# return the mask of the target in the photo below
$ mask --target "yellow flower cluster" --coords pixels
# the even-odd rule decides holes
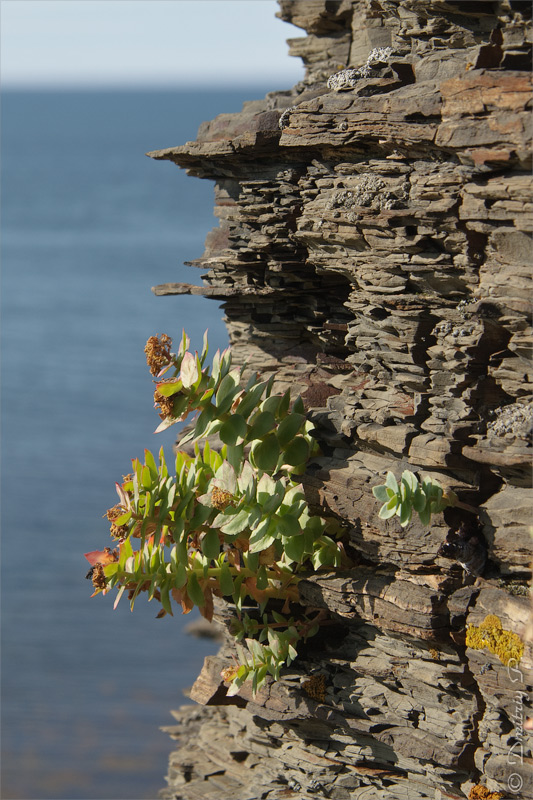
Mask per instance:
[[[524,644],[518,635],[511,631],[504,630],[500,620],[496,615],[489,614],[479,626],[469,625],[466,634],[466,646],[478,650],[486,648],[497,656],[503,664],[507,666],[511,660],[519,662],[523,654]]]

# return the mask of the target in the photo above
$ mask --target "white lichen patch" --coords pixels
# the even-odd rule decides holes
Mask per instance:
[[[284,110],[279,119],[278,125],[281,130],[289,125],[290,118],[290,114],[298,107],[296,106],[290,106]]]
[[[509,436],[518,437],[524,439],[530,439],[533,432],[533,403],[524,404],[514,403],[497,409],[493,412],[496,419],[488,424],[487,429],[492,435],[500,437]]]
[[[334,192],[327,204],[327,208],[334,211],[334,217],[344,214],[347,221],[354,222],[357,215],[352,209],[363,208],[370,208],[377,211],[386,210],[403,207],[408,196],[408,185],[402,184],[390,188],[382,178],[372,173],[363,173],[356,182],[351,183],[349,188],[340,189]]]
[[[356,69],[345,69],[330,76],[327,83],[328,88],[338,91],[345,91],[355,87],[358,81],[363,78],[368,78],[372,76],[377,66],[383,64],[387,64],[390,57],[393,53],[393,49],[389,47],[384,48],[379,47],[373,49],[370,53],[365,64]]]

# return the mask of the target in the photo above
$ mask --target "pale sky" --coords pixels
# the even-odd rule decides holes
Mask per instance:
[[[305,36],[305,32],[276,18],[275,14],[279,7],[275,0],[0,0],[0,79],[3,87],[35,86],[178,86],[239,85],[264,83],[275,88],[289,88],[304,76],[301,59],[288,56],[287,38]]]

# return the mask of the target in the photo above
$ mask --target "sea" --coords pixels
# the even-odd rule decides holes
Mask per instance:
[[[159,420],[153,406],[153,385],[142,350],[149,335],[166,332],[177,341],[185,328],[195,349],[201,349],[203,333],[208,328],[211,352],[228,345],[221,304],[199,297],[154,297],[150,287],[163,282],[201,283],[201,271],[183,263],[202,255],[205,236],[214,225],[212,182],[191,177],[171,163],[147,159],[145,152],[194,140],[199,124],[223,112],[240,111],[243,101],[265,97],[266,86],[222,90],[4,90],[2,94],[1,155],[1,404],[1,646],[2,800],[154,800],[164,781],[172,740],[159,728],[174,724],[170,711],[190,702],[184,694],[199,672],[205,656],[217,650],[215,642],[194,638],[184,630],[195,614],[157,619],[158,606],[140,597],[132,614],[125,598],[114,611],[112,595],[93,597],[83,553],[112,545],[105,513],[117,500],[113,483],[131,470],[131,459],[163,446],[170,456],[176,430],[153,435]]]

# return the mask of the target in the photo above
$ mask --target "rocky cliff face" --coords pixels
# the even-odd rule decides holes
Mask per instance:
[[[290,91],[272,94],[202,126],[195,142],[150,154],[155,158],[171,160],[195,176],[215,180],[215,212],[221,224],[207,236],[205,254],[194,263],[205,271],[203,288],[174,283],[154,288],[157,294],[199,292],[223,301],[235,359],[276,377],[279,386],[302,392],[324,454],[312,463],[304,480],[310,504],[344,521],[356,567],[347,574],[316,574],[300,585],[303,604],[327,608],[337,624],[310,642],[296,663],[255,698],[244,688],[238,698],[227,698],[219,671],[230,663],[230,644],[207,662],[191,694],[202,706],[182,708],[170,733],[180,744],[171,757],[165,798],[232,800],[299,798],[363,799],[533,797],[531,752],[524,727],[533,696],[532,652],[527,628],[530,612],[532,371],[529,293],[531,249],[531,5],[517,0],[341,0],[280,0],[280,17],[308,31],[307,37],[290,40],[291,53],[304,59],[307,78]],[[432,475],[481,512],[479,516],[449,509],[428,529],[414,521],[407,527],[377,518],[378,504],[370,491],[390,469],[398,475],[405,468]],[[512,658],[525,642],[520,663]],[[465,560],[478,576],[462,569]]]

